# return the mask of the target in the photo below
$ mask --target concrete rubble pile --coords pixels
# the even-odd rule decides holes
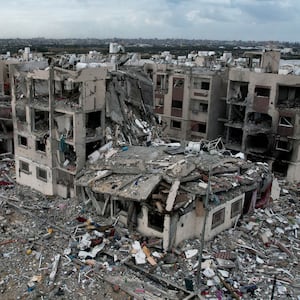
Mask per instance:
[[[138,69],[128,68],[123,69],[125,70],[111,71],[109,75],[110,79],[108,83],[106,95],[106,114],[108,126],[106,128],[106,141],[108,142],[113,141],[115,145],[139,145],[146,144],[146,141],[151,141],[151,137],[154,136],[158,137],[158,132],[151,130],[156,130],[155,125],[157,124],[152,109],[152,100],[153,88],[152,83],[146,75]]]
[[[221,153],[215,149],[211,150],[211,154],[203,150],[197,154],[190,153],[184,154],[184,147],[175,148],[168,145],[159,146],[118,148],[112,147],[103,150],[102,156],[88,164],[85,170],[78,175],[75,182],[77,189],[78,195],[83,202],[91,202],[99,215],[117,217],[129,228],[133,228],[147,236],[163,237],[163,250],[168,250],[185,239],[199,237],[203,226],[205,211],[205,199],[209,197],[208,206],[209,210],[208,215],[211,230],[207,229],[205,233],[205,240],[209,239],[225,229],[231,227],[237,221],[240,214],[249,212],[255,207],[263,206],[269,201],[273,177],[265,163],[253,163]]]
[[[15,181],[15,167],[14,160],[11,153],[4,153],[0,154],[0,187],[4,188],[5,189],[14,187]]]
[[[206,243],[201,266],[201,278],[202,294],[209,299],[250,299],[270,299],[271,295],[276,299],[300,299],[300,280],[299,263],[300,253],[298,233],[300,222],[300,205],[298,197],[289,193],[281,195],[279,199],[263,209],[257,209],[252,213],[240,219],[236,227],[221,233],[212,240]],[[198,263],[195,259],[188,259],[191,269],[192,277],[196,283],[193,271]],[[190,241],[183,246],[184,249],[198,249],[195,243]],[[226,294],[230,288],[230,296]]]
[[[95,298],[98,294],[100,299],[110,298],[109,293],[102,281],[95,278],[90,280],[84,274],[80,280],[78,278],[81,266],[71,262],[70,258],[64,252],[64,248],[68,248],[69,231],[68,224],[83,208],[69,201],[71,199],[53,198],[47,197],[26,187],[17,186],[13,189],[2,189],[0,193],[0,257],[1,261],[0,294],[0,299],[51,299],[55,298],[62,299],[74,299],[75,296],[81,299]]]
[[[117,71],[110,71],[105,98],[106,107],[105,136],[105,144],[88,156],[88,162],[93,163],[103,156],[105,152],[114,146],[117,147],[136,145],[142,145],[147,146],[151,145],[152,140],[159,140],[161,128],[158,121],[152,111],[152,97],[153,89],[151,81],[138,69],[131,68]]]
[[[161,119],[153,114],[153,83],[140,68],[125,66],[127,59],[119,62],[114,68],[88,69],[88,60],[74,72],[76,56],[60,62],[71,70],[54,67],[53,62],[40,61],[12,67],[12,110],[8,105],[8,98],[1,98],[0,127],[5,146],[1,145],[0,166],[0,298],[7,299],[179,299],[279,299],[300,299],[300,241],[298,234],[300,223],[299,201],[300,186],[275,179],[267,163],[247,161],[242,153],[235,155],[225,149],[221,138],[188,143],[185,147],[176,143],[166,144],[160,140]],[[15,149],[15,161],[12,157],[11,112],[13,112],[18,145]],[[271,126],[271,120],[257,124],[257,115],[249,115],[249,128],[255,130],[257,125]],[[38,179],[36,187],[47,196],[15,182],[29,185]],[[290,123],[288,117],[283,117],[283,122]],[[63,198],[53,195],[59,191]]]
[[[97,217],[93,211],[66,199],[46,197],[28,188],[18,186],[13,189],[1,191],[1,212],[0,216],[1,232],[0,246],[1,256],[0,298],[11,299],[75,299],[129,299],[129,295],[137,299],[160,299],[162,294],[167,299],[182,299],[182,297],[177,298],[176,295],[189,294],[188,292],[180,294],[172,289],[161,289],[153,285],[151,281],[130,269],[129,266],[135,267],[134,258],[138,258],[136,252],[143,238],[137,234],[129,235],[128,230],[116,223],[111,223],[106,219]],[[160,241],[156,239],[154,244],[160,249]],[[81,216],[83,214],[88,215],[87,219]],[[132,258],[132,262],[127,262]]]
[[[299,259],[300,255],[300,243],[297,233],[300,224],[299,199],[295,194],[283,188],[280,198],[263,209],[258,209],[238,221],[235,227],[221,233],[212,240],[205,243],[202,257],[199,290],[197,285],[198,265],[200,243],[199,239],[190,239],[182,242],[168,251],[163,251],[161,239],[146,237],[136,232],[131,232],[117,220],[111,221],[106,218],[100,218],[92,209],[66,199],[46,197],[28,188],[18,186],[13,189],[1,190],[1,239],[0,244],[1,258],[1,268],[0,287],[1,297],[17,299],[72,299],[76,296],[82,299],[123,299],[129,295],[134,299],[186,299],[195,293],[206,299],[269,299],[273,292],[275,299],[299,299],[300,295]]]
[[[1,158],[1,177],[13,182],[12,186],[2,185],[0,192],[0,298],[11,299],[92,299],[170,299],[192,299],[198,297],[206,299],[268,299],[273,293],[274,299],[300,299],[300,280],[299,273],[300,241],[298,237],[300,222],[298,185],[287,186],[285,181],[272,180],[275,191],[269,189],[272,177],[264,163],[253,163],[225,155],[213,148],[210,153],[183,153],[186,149],[165,146],[161,147],[132,147],[117,149],[113,147],[106,151],[116,150],[110,157],[91,165],[83,177],[90,180],[85,187],[86,195],[71,199],[43,195],[29,188],[14,183],[13,165],[11,158]],[[103,208],[95,209],[100,203],[89,187],[104,179],[102,189],[111,175],[114,183],[114,196],[137,197],[143,199],[141,203],[152,211],[159,210],[160,215],[169,218],[179,213],[179,219],[187,213],[190,219],[200,210],[203,217],[203,206],[195,205],[198,195],[203,200],[208,196],[208,208],[212,211],[211,226],[204,243],[192,232],[186,231],[176,238],[164,233],[156,234],[153,226],[151,235],[146,229],[140,231],[137,223],[130,218],[125,223],[123,213],[113,205],[109,211]],[[213,227],[214,212],[234,199],[245,193],[250,193],[244,200],[244,213],[233,217],[226,226]],[[155,180],[155,199],[149,200],[143,187],[143,180],[149,188]],[[175,189],[179,198],[170,199],[165,193],[172,195]],[[185,226],[183,219],[178,220],[179,231]],[[142,174],[139,157],[142,153],[144,162]],[[250,199],[260,194],[255,203]],[[126,201],[122,198],[122,205],[126,208]],[[136,164],[131,164],[131,158],[135,158]]]

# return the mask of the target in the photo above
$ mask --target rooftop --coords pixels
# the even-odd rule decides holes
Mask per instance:
[[[252,190],[266,181],[270,181],[272,177],[267,165],[263,163],[254,163],[230,156],[224,155],[217,151],[210,153],[203,151],[197,154],[175,154],[170,154],[172,149],[166,145],[160,146],[152,146],[148,147],[136,146],[126,147],[125,151],[113,149],[109,149],[107,158],[104,157],[96,162],[89,165],[83,176],[77,179],[76,184],[80,186],[90,186],[94,192],[106,194],[123,199],[134,201],[146,201],[157,186],[162,181],[169,185],[178,180],[180,183],[179,191],[183,191],[191,195],[195,195],[200,197],[206,195],[209,181],[211,194],[215,195],[213,200],[217,204],[244,192]]]

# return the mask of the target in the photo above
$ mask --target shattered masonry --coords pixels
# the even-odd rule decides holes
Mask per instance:
[[[65,299],[74,299],[74,295],[103,299],[123,299],[130,296],[140,299],[194,299],[205,298],[240,299],[268,299],[274,293],[274,299],[297,299],[300,295],[299,259],[300,255],[298,233],[300,223],[299,206],[300,185],[289,185],[284,181],[273,180],[270,199],[270,182],[272,178],[266,164],[249,162],[216,152],[193,153],[191,145],[185,149],[166,145],[155,147],[131,147],[120,149],[117,154],[114,148],[107,149],[102,158],[90,164],[84,175],[78,179],[78,188],[85,194],[78,199],[64,199],[60,197],[48,197],[26,186],[16,185],[12,188],[2,187],[0,195],[0,239],[1,259],[0,296],[8,299],[41,297],[51,299],[61,296]],[[209,195],[206,239],[199,269],[199,251],[201,243],[199,238],[191,238],[192,232],[197,233],[192,224],[202,225],[204,208],[201,200]],[[140,201],[148,192],[144,187],[153,188],[157,176],[161,177],[151,197]],[[100,210],[99,214],[93,200],[101,198],[102,191],[106,191],[105,202],[97,201]],[[1,165],[13,172],[14,166],[9,167],[9,160],[1,158]],[[165,229],[161,233],[161,215],[168,221],[164,222]],[[179,241],[176,234],[180,232],[185,238]],[[166,252],[167,242],[175,242]],[[118,218],[107,218],[111,214],[118,214]],[[122,224],[127,217],[128,226]],[[208,149],[210,142],[203,145]],[[178,219],[178,225],[172,222]]]
[[[146,140],[150,130],[150,125],[154,120],[151,112],[152,104],[152,82],[138,70],[108,72],[106,68],[88,69],[77,71],[66,70],[55,67],[40,66],[38,70],[35,63],[30,70],[30,63],[23,65],[16,65],[12,67],[12,103],[14,126],[14,135],[17,178],[18,183],[30,186],[35,181],[35,188],[47,195],[60,195],[64,197],[74,196],[74,177],[84,166],[89,156],[104,144],[110,142],[119,145],[125,144],[136,145]]]
[[[116,294],[121,289],[141,300],[146,294],[153,299],[158,295],[170,299],[192,299],[199,279],[202,287],[201,294],[221,299],[225,297],[265,298],[275,291],[277,298],[299,295],[299,246],[298,231],[300,222],[298,211],[299,196],[288,197],[289,192],[281,188],[269,169],[286,175],[290,181],[298,177],[298,127],[298,78],[288,78],[278,74],[278,53],[274,51],[261,53],[245,53],[247,60],[246,69],[208,70],[213,58],[196,60],[208,69],[192,69],[159,65],[145,65],[145,69],[155,84],[137,67],[121,67],[128,59],[124,59],[117,70],[103,67],[68,70],[40,61],[10,65],[12,108],[8,105],[9,98],[8,65],[3,64],[0,95],[1,106],[0,121],[4,151],[11,152],[13,122],[16,174],[12,176],[6,171],[14,166],[12,159],[5,154],[1,156],[1,184],[0,206],[17,210],[30,217],[23,229],[10,215],[15,213],[8,208],[1,217],[1,233],[8,237],[9,232],[30,233],[37,226],[36,237],[1,240],[0,246],[17,243],[18,251],[15,262],[20,262],[20,247],[26,244],[28,257],[34,252],[35,259],[40,261],[38,271],[47,270],[43,275],[27,276],[27,296],[43,283],[49,287],[59,284],[54,296],[72,293],[67,284],[77,290],[92,286],[100,274],[107,282],[113,283]],[[124,270],[125,265],[169,287],[166,291],[134,279],[136,288],[132,288],[132,274]],[[62,240],[55,253],[47,252],[47,267],[40,269],[45,245],[57,244],[56,237]],[[0,284],[2,294],[12,277],[2,266],[3,279]],[[160,119],[165,127],[164,135],[171,143],[161,142]],[[52,225],[46,217],[37,218],[31,210],[39,214],[51,212]],[[45,194],[34,199],[32,190],[23,186],[29,186]],[[268,159],[268,163],[246,161],[240,150],[255,161]],[[11,251],[3,254],[4,260],[17,253],[13,245]],[[61,213],[64,217],[63,227],[57,226],[57,216]],[[155,110],[160,116],[152,115],[153,90],[155,94]],[[173,142],[180,139],[189,140],[185,147]],[[55,204],[48,200],[50,195],[61,195],[53,200],[62,202]],[[8,231],[7,217],[16,226]],[[200,265],[198,259],[200,247],[204,247]],[[80,215],[92,213],[96,220]],[[79,277],[66,280],[65,276],[75,275]],[[14,187],[14,177],[21,185]],[[40,231],[47,224],[47,234]],[[16,198],[15,188],[21,190]],[[203,233],[205,244],[200,245]],[[62,274],[62,267],[68,270]],[[103,224],[109,220],[114,223]]]
[[[134,229],[147,236],[154,236],[162,238],[164,250],[169,250],[187,238],[200,238],[203,226],[205,211],[208,211],[207,222],[208,226],[205,233],[205,240],[209,240],[225,229],[233,226],[242,215],[256,208],[265,206],[270,200],[273,177],[265,163],[252,163],[239,159],[217,153],[213,155],[208,153],[196,154],[180,152],[176,147],[177,154],[171,154],[173,149],[167,146],[147,147],[131,146],[125,151],[106,150],[108,157],[104,157],[88,165],[83,175],[76,180],[79,198],[86,202],[90,200],[100,215],[119,217],[123,224],[127,224],[128,228]],[[208,207],[205,207],[205,200],[207,196],[209,200]]]
[[[155,112],[160,115],[165,125],[164,137],[174,140],[185,140],[214,139],[222,136],[226,148],[234,152],[243,152],[250,160],[267,162],[275,174],[285,177],[290,181],[299,181],[300,168],[299,147],[299,135],[300,79],[299,75],[284,73],[281,68],[279,71],[280,51],[266,50],[262,52],[246,52],[236,65],[230,64],[221,68],[215,57],[207,56],[202,57],[203,60],[208,59],[210,61],[199,63],[196,58],[193,66],[162,61],[154,64],[145,64],[145,70],[153,77],[155,98]],[[212,69],[215,65],[217,70]]]

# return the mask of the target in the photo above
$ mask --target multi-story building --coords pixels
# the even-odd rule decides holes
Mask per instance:
[[[148,134],[146,122],[142,122],[140,111],[145,116],[152,109],[153,94],[152,83],[148,78],[137,70],[112,71],[105,67],[87,68],[75,71],[45,65],[45,61],[28,63],[11,66],[12,102],[12,110],[14,130],[16,181],[21,184],[31,186],[47,195],[60,195],[64,197],[69,197],[76,194],[75,185],[75,177],[85,167],[90,155],[96,152],[106,143],[110,142],[115,145],[131,144],[135,145],[146,140]]]
[[[23,71],[22,68],[29,65],[14,65],[11,70],[12,78],[12,106],[14,130],[16,177],[18,183],[30,186],[48,195],[58,194],[66,197],[74,194],[73,177],[84,167],[87,157],[101,141],[103,138],[105,115],[104,109],[107,71],[105,68],[91,69],[85,69],[79,72],[72,71],[51,67],[44,69],[38,69]]]
[[[217,71],[202,67],[189,67],[171,64],[150,64],[145,67],[148,73],[150,72],[154,83],[155,111],[162,119],[165,124],[164,133],[164,137],[174,140],[179,140],[198,141],[201,139],[213,139],[221,135],[223,130],[223,123],[218,121],[218,117],[223,114],[225,117],[226,105],[225,101],[221,101],[222,98],[226,99],[227,79],[227,72],[223,70]]]
[[[290,181],[299,180],[300,156],[299,149],[300,119],[300,76],[284,72],[280,68],[280,51],[266,50],[261,52],[246,52],[244,60],[240,58],[238,66],[213,70],[212,64],[200,67],[194,65],[190,67],[185,65],[172,62],[148,64],[145,68],[152,77],[154,82],[155,110],[164,123],[164,136],[172,140],[183,141],[196,141],[202,139],[214,139],[222,136],[227,149],[237,152],[244,152],[248,158],[257,161],[265,161],[272,165],[273,172],[283,175]]]
[[[208,66],[187,66],[168,63],[147,64],[143,67],[152,77],[154,85],[141,73],[131,70],[112,71],[105,67],[87,68],[77,71],[68,70],[47,65],[45,61],[11,65],[10,74],[16,169],[16,178],[18,183],[32,186],[48,195],[58,194],[67,197],[75,194],[74,177],[85,167],[88,157],[112,138],[117,145],[140,145],[149,138],[149,128],[142,122],[142,117],[151,117],[147,110],[155,104],[155,111],[162,120],[165,127],[163,137],[173,141],[198,141],[202,139],[213,139],[222,136],[227,148],[233,151],[242,151],[252,160],[266,161],[272,165],[273,171],[286,175],[288,180],[299,180],[299,162],[300,117],[299,113],[300,101],[300,76],[278,74],[280,53],[276,51],[266,51],[261,53],[247,53],[246,67],[221,68],[215,70]],[[2,92],[5,87],[2,80]]]
[[[279,72],[280,51],[265,51],[257,53],[253,52],[245,53],[248,62],[244,68],[230,68],[229,75],[227,97],[227,117],[218,119],[224,121],[225,129],[225,139],[226,147],[231,150],[244,152],[249,159],[256,160],[267,161],[272,167],[273,172],[281,174],[291,181],[300,179],[300,155],[299,151],[300,139],[300,76],[289,74],[285,75],[277,73]]]

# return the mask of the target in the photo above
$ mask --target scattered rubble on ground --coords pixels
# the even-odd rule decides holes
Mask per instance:
[[[27,187],[16,185],[2,185],[0,193],[0,298],[5,299],[170,299],[194,299],[197,294],[205,299],[269,299],[273,293],[275,299],[300,299],[300,274],[299,270],[300,244],[298,233],[300,222],[299,185],[287,186],[284,181],[279,181],[281,188],[280,198],[270,203],[267,207],[254,210],[254,212],[240,218],[234,227],[219,234],[213,240],[205,242],[203,251],[201,268],[198,268],[200,239],[186,240],[167,252],[163,250],[161,239],[145,237],[136,232],[130,231],[117,219],[102,218],[97,215],[93,206],[86,205],[78,199],[63,199],[59,197],[47,197]],[[13,165],[10,159],[2,160],[1,176],[2,180],[8,177],[10,182],[15,178],[12,174]]]

